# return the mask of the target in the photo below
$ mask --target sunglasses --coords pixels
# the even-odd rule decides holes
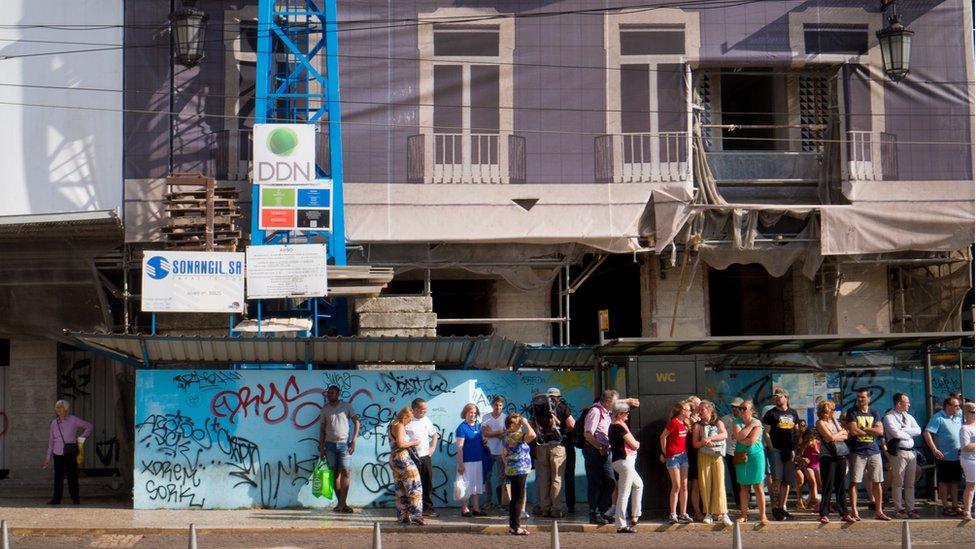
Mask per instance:
[[[737,408],[741,411],[745,411],[749,410],[749,407],[747,406],[740,406]]]

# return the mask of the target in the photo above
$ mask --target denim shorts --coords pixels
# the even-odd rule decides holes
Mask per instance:
[[[683,468],[687,468],[689,465],[688,456],[686,452],[683,452],[666,459],[666,469]]]
[[[331,469],[336,472],[343,471],[348,471],[350,467],[350,456],[348,452],[348,443],[342,442],[331,442],[325,441],[325,457],[328,464]]]

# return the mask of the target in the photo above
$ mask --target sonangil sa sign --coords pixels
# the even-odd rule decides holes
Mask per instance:
[[[141,303],[143,312],[222,313],[243,313],[245,305],[245,254],[236,252],[192,252],[170,251],[145,251],[143,259]]]
[[[315,168],[315,128],[312,124],[300,123],[296,124],[255,124],[253,134],[253,169],[254,183],[262,185],[306,185],[313,184],[316,177]]]

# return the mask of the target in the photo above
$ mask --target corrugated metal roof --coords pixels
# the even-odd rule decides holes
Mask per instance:
[[[589,368],[599,364],[593,346],[527,346],[521,358],[521,366],[529,368],[537,367],[566,369]]]
[[[828,335],[794,336],[735,337],[728,336],[693,339],[625,338],[616,339],[596,348],[596,354],[603,357],[620,356],[716,354],[754,354],[904,350],[917,350],[923,347],[965,339],[972,347],[973,332],[928,332],[920,333],[853,335],[847,336]]]
[[[497,336],[479,337],[431,337],[425,338],[391,337],[282,338],[266,337],[236,337],[121,335],[81,333],[69,333],[78,343],[139,366],[150,366],[161,363],[197,364],[202,363],[318,363],[347,365],[362,364],[416,364],[429,363],[447,366],[459,366],[486,369],[507,369],[515,365],[525,348],[524,344]]]

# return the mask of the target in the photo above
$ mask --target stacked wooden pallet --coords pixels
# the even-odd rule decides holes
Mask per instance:
[[[236,251],[241,238],[241,232],[236,224],[242,213],[238,204],[238,190],[232,187],[217,187],[214,179],[197,174],[176,173],[167,178],[167,187],[164,199],[167,224],[162,228],[163,236],[168,248],[191,251]]]
[[[355,265],[329,266],[327,275],[328,281],[328,291],[330,296],[363,296],[378,295],[393,278],[394,269]]]

